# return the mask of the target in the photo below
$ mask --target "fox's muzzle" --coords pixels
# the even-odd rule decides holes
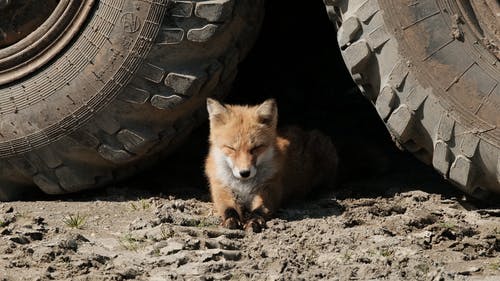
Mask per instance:
[[[249,179],[255,176],[257,172],[257,169],[253,165],[247,168],[240,168],[235,166],[231,167],[232,169],[233,174],[236,178],[244,180]]]

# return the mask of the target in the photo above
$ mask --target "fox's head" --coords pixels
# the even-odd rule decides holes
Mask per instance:
[[[219,165],[226,165],[225,169],[231,171],[233,176],[240,180],[246,180],[255,177],[258,173],[265,174],[271,173],[276,141],[277,131],[277,109],[276,102],[272,99],[267,100],[260,105],[250,106],[224,105],[214,100],[209,98],[207,102],[210,124],[210,140],[215,158]]]

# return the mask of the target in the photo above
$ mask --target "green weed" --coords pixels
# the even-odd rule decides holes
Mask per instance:
[[[133,202],[130,203],[130,205],[131,209],[135,211],[142,210],[146,210],[150,208],[151,206],[151,205],[147,200],[143,199],[141,199],[137,204]]]
[[[162,240],[166,240],[172,237],[173,237],[174,233],[175,232],[171,229],[170,228],[168,229],[164,226],[162,226],[160,230],[161,232],[161,236]]]
[[[126,249],[130,251],[136,251],[139,249],[140,245],[140,244],[144,242],[144,240],[139,238],[134,237],[129,233],[127,234],[124,235],[124,236],[120,238],[119,243]]]
[[[382,256],[387,258],[388,257],[392,256],[393,253],[394,252],[388,249],[381,249],[379,253]]]
[[[456,225],[452,222],[442,222],[439,224],[441,228],[445,229],[449,229],[451,230],[455,229]]]
[[[428,273],[430,268],[428,267],[430,266],[424,263],[422,263],[417,265],[416,264],[415,269],[418,271],[424,274],[427,274]]]
[[[75,215],[70,215],[62,220],[68,227],[79,229],[82,229],[86,222],[86,216],[83,216],[78,213]]]
[[[490,263],[488,266],[491,270],[496,270],[500,271],[500,259],[499,261]]]

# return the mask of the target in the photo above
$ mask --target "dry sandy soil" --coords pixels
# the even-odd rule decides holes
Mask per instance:
[[[391,169],[374,177],[345,182],[339,189],[302,202],[295,202],[282,209],[262,233],[247,233],[243,231],[223,229],[213,214],[205,184],[198,166],[189,168],[172,160],[170,165],[159,167],[125,184],[104,189],[61,197],[44,197],[31,201],[0,203],[0,280],[500,280],[500,209],[464,199],[456,189],[441,180],[433,171],[409,157],[403,157],[394,165],[404,168]]]

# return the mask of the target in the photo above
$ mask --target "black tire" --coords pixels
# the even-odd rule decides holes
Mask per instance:
[[[432,164],[442,175],[468,194],[481,199],[489,199],[492,193],[500,193],[500,89],[500,66],[494,50],[482,44],[471,22],[466,19],[463,6],[469,1],[438,1],[430,0],[410,1],[388,0],[324,0],[331,20],[335,22],[338,28],[337,38],[345,62],[353,78],[365,96],[371,100],[398,146],[408,150],[425,163]]]
[[[122,1],[118,0],[96,1],[89,0],[87,5],[92,5],[85,20],[67,44],[42,65],[28,71],[21,77],[14,72],[12,65],[3,68],[0,60],[0,200],[18,199],[23,192],[35,189],[35,185],[48,194],[68,193],[101,186],[131,175],[139,168],[154,162],[159,156],[172,150],[204,116],[206,96],[221,96],[225,94],[235,76],[238,63],[246,54],[256,38],[264,12],[264,1],[211,0],[177,1],[160,0],[148,1]]]

